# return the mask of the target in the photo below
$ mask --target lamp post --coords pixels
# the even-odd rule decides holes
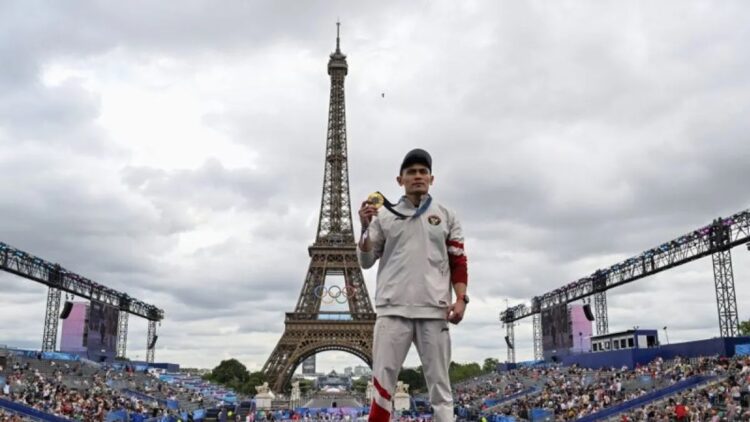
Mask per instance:
[[[669,327],[665,326],[664,325],[663,330],[664,330],[667,343],[669,346],[669,341],[667,328]]]

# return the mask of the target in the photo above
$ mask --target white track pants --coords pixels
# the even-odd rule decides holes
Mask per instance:
[[[438,319],[410,319],[394,316],[378,316],[376,322],[374,332],[373,357],[373,381],[375,389],[368,421],[375,422],[389,421],[392,416],[392,399],[400,370],[412,343],[415,343],[422,364],[430,399],[434,412],[433,421],[438,422],[453,422],[453,403],[451,387],[449,379],[449,367],[451,356],[451,348],[448,321]]]

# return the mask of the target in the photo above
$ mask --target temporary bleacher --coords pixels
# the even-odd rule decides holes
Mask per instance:
[[[595,413],[586,416],[576,420],[579,422],[592,422],[606,419],[628,411],[673,395],[691,388],[694,388],[704,383],[711,382],[717,378],[714,376],[695,376],[669,386],[646,394],[636,398],[607,408]]]
[[[190,400],[201,391],[193,386],[185,386],[182,392],[178,386],[169,391],[174,393],[176,400],[169,400],[155,388],[150,394],[138,390],[147,385],[161,385],[166,392],[168,384],[157,380],[153,375],[142,372],[126,372],[121,369],[116,370],[112,367],[80,359],[74,359],[58,354],[40,354],[30,351],[19,351],[14,349],[2,348],[3,364],[0,379],[5,379],[15,373],[14,363],[22,368],[23,378],[12,384],[12,393],[23,393],[30,386],[31,378],[38,374],[51,381],[65,386],[70,390],[86,391],[90,389],[92,380],[98,376],[101,381],[105,379],[108,387],[126,397],[130,397],[150,403],[156,402],[169,409],[194,416],[204,413],[200,403]],[[56,422],[68,420],[41,411],[17,402],[4,399],[0,404],[0,408],[9,413],[18,414],[27,420]],[[210,404],[212,400],[207,398],[205,402]],[[118,414],[125,411],[118,411],[112,411]]]

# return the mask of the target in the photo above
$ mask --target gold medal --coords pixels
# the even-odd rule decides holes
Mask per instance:
[[[381,207],[385,207],[389,211],[394,214],[400,219],[406,219],[420,216],[430,205],[432,198],[428,196],[427,198],[415,213],[411,215],[406,215],[400,212],[395,209],[396,204],[391,203],[381,192],[377,191],[368,196],[367,202],[378,210]]]
[[[377,209],[378,209],[384,205],[385,199],[383,195],[379,192],[375,192],[371,194],[368,197],[367,201]]]

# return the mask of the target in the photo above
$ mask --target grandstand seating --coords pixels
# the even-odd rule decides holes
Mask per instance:
[[[585,421],[626,418],[630,420],[653,420],[643,415],[657,412],[669,420],[669,416],[674,417],[675,403],[682,401],[689,408],[696,407],[702,411],[700,420],[708,420],[708,411],[724,411],[739,420],[750,420],[748,409],[750,398],[750,358],[742,357],[728,358],[713,358],[675,359],[671,361],[655,360],[648,365],[631,370],[613,368],[596,371],[578,368],[570,368],[566,371],[562,368],[535,369],[531,371],[547,371],[546,376],[539,378],[543,383],[543,390],[519,395],[514,401],[507,397],[500,402],[484,401],[485,404],[496,404],[481,411],[489,421],[512,420],[531,420],[535,413],[556,420],[568,420],[575,419]],[[704,391],[709,388],[713,389],[710,397],[721,396],[710,406],[699,406],[699,401],[710,395]],[[517,377],[529,369],[518,368],[508,372],[505,377]],[[744,407],[740,406],[741,398],[745,398]],[[729,391],[736,396],[730,399]],[[473,420],[469,417],[458,419]],[[743,397],[741,391],[747,392]]]
[[[553,365],[521,366],[509,371],[488,374],[454,385],[458,420],[477,420],[482,414],[490,421],[519,421],[537,419],[568,420],[576,417],[583,422],[597,420],[646,420],[646,415],[654,413],[667,417],[674,414],[677,403],[684,403],[704,421],[711,412],[722,412],[739,420],[750,417],[748,411],[750,392],[750,357],[723,358],[712,357],[663,361],[659,359],[634,369],[620,368],[606,368],[598,370]],[[124,371],[86,361],[51,360],[5,353],[0,379],[10,381],[11,395],[0,400],[0,412],[23,415],[23,420],[59,422],[62,416],[78,416],[87,420],[95,413],[102,416],[104,400],[111,420],[136,414],[145,419],[154,416],[176,418],[180,415],[205,413],[204,409],[218,405],[226,393],[225,389],[208,384],[200,378],[181,374],[165,374],[158,377],[142,372]],[[352,418],[360,418],[365,409],[360,401],[347,396],[320,395],[306,399],[302,412],[330,412],[334,400],[338,409],[353,409]],[[84,408],[72,408],[63,404],[82,398],[85,393],[88,401]],[[231,409],[244,417],[253,405],[243,407],[231,405]],[[280,397],[272,404],[284,410],[287,402]],[[276,413],[279,418],[291,417],[292,411],[288,409]],[[232,400],[250,404],[246,398],[232,396]]]
[[[99,419],[92,414],[105,415],[114,420],[121,416],[128,418],[136,413],[143,420],[153,416],[172,418],[176,421],[178,416],[199,415],[204,407],[214,405],[217,401],[214,397],[204,396],[197,387],[189,388],[179,380],[172,379],[170,383],[161,381],[152,375],[142,372],[115,370],[109,366],[81,360],[44,359],[34,353],[19,353],[3,348],[2,352],[4,365],[0,371],[0,381],[8,380],[10,387],[10,396],[0,397],[5,401],[0,404],[0,412],[23,415],[23,421],[32,420],[57,421],[64,415],[82,417],[86,420]],[[77,402],[85,398],[85,406],[81,409]],[[201,384],[207,384],[200,379]]]

